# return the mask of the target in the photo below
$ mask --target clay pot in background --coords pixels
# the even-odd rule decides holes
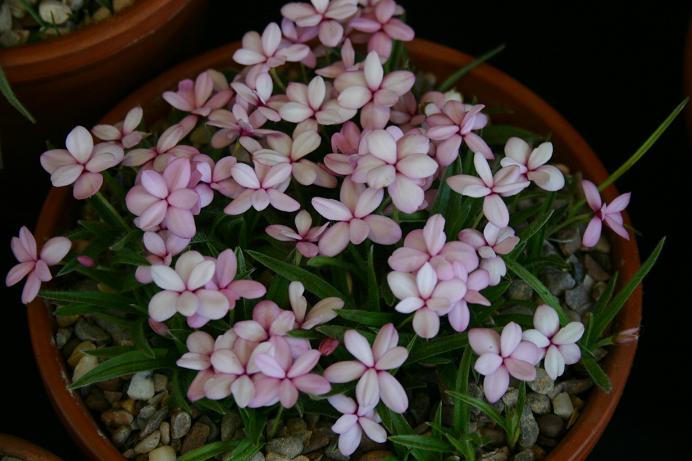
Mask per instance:
[[[510,108],[513,113],[493,116],[492,121],[510,122],[520,127],[539,133],[551,133],[557,159],[596,183],[603,182],[608,176],[606,169],[585,141],[565,119],[533,92],[507,75],[488,65],[482,65],[472,71],[458,84],[466,97],[474,96],[490,107],[501,106]],[[39,369],[48,393],[59,415],[79,445],[91,459],[103,461],[125,461],[120,453],[103,434],[89,411],[78,396],[66,389],[69,372],[53,341],[56,326],[49,308],[42,300],[38,299],[28,306],[28,312],[32,343]],[[607,356],[604,366],[613,384],[613,390],[608,394],[596,389],[592,391],[578,420],[548,457],[546,461],[580,461],[585,459],[606,427],[620,399],[634,359],[636,343],[615,346]],[[236,42],[212,51],[178,66],[160,76],[124,100],[104,118],[105,122],[112,123],[122,119],[130,108],[141,104],[149,123],[165,115],[169,108],[160,96],[163,91],[174,88],[179,80],[193,77],[207,68],[224,68],[230,64],[230,57],[241,44]],[[433,73],[443,79],[457,69],[473,61],[471,57],[450,48],[423,40],[417,39],[407,45],[411,61],[419,68]],[[61,231],[61,221],[74,202],[70,187],[51,190],[42,209],[35,235],[39,243]],[[633,240],[615,239],[612,243],[614,268],[620,273],[620,281],[629,281],[640,265],[637,243]],[[640,326],[642,306],[642,291],[639,287],[629,299],[615,322],[614,329],[619,330]],[[609,202],[619,194],[612,185],[603,193]],[[625,212],[625,224],[631,223]]]
[[[10,435],[0,433],[0,459],[4,456],[8,456],[20,459],[23,461],[62,461],[61,459],[40,447],[24,440]]]

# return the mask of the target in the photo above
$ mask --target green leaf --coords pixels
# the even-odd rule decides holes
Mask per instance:
[[[611,277],[604,291],[594,305],[591,311],[587,313],[586,330],[583,337],[582,342],[587,348],[591,349],[593,345],[599,338],[593,336],[594,326],[594,319],[597,314],[605,309],[612,298],[619,278],[619,273],[615,272]]]
[[[544,302],[556,310],[560,319],[560,323],[563,325],[568,322],[568,317],[561,306],[559,301],[537,277],[517,262],[506,256],[503,256],[506,266],[516,275],[529,285],[541,298]]]
[[[233,461],[245,461],[250,459],[259,451],[261,447],[258,442],[252,443],[244,439],[233,451],[229,459]],[[180,459],[177,460],[180,461]]]
[[[395,314],[391,313],[366,311],[367,310],[340,309],[335,311],[338,315],[340,317],[353,322],[368,326],[379,327],[387,323],[394,322],[396,318]]]
[[[408,359],[405,363],[405,366],[447,353],[459,349],[468,345],[468,338],[466,333],[454,333],[446,336],[439,336],[429,341],[415,346],[411,352]]]
[[[377,411],[387,432],[391,434],[403,435],[414,434],[413,428],[409,424],[403,416],[392,411],[384,405],[379,405]],[[418,461],[428,461],[430,457],[428,452],[413,448],[410,452]],[[404,449],[400,444],[395,444],[394,448],[399,457],[406,459],[410,451]]]
[[[393,435],[388,438],[394,443],[408,448],[436,452],[446,452],[451,451],[450,445],[446,442],[429,436],[410,434],[406,434],[402,435]]]
[[[111,203],[101,192],[98,192],[89,199],[89,202],[96,212],[105,222],[115,226],[121,227],[129,232],[130,227],[123,217],[116,210]]]
[[[374,260],[374,245],[369,245],[368,249],[367,266],[367,297],[368,301],[367,306],[370,309],[378,311],[380,310],[380,298],[377,274],[376,275]]]
[[[448,390],[447,393],[448,394],[455,399],[460,400],[476,408],[482,412],[506,432],[508,432],[508,428],[505,420],[497,410],[488,403],[470,396],[470,395]]]
[[[531,145],[533,145],[547,138],[546,137],[524,129],[510,125],[496,124],[491,124],[484,128],[482,134],[482,138],[490,145],[500,145],[504,146],[510,137],[518,137],[524,140]]]
[[[137,350],[131,346],[113,346],[111,347],[106,347],[82,351],[86,354],[102,358],[110,358],[118,356],[126,353],[131,352]]]
[[[288,336],[296,338],[315,340],[322,339],[323,336],[314,331],[308,330],[293,330],[288,332]]]
[[[289,263],[274,258],[254,250],[246,250],[249,255],[259,263],[283,277],[291,281],[300,281],[305,287],[305,289],[322,299],[330,297],[338,297],[345,301],[345,297],[336,288],[324,281],[324,279],[306,270]]]
[[[36,123],[35,119],[25,106],[19,100],[12,89],[10,84],[1,65],[0,68],[0,91],[9,104],[13,107],[23,116],[32,123]]]
[[[688,103],[690,97],[686,97],[670,114],[646,140],[628,160],[613,173],[608,178],[608,179],[599,185],[599,190],[602,191],[617,180],[640,160],[667,129]]]
[[[467,346],[463,353],[456,377],[454,391],[464,395],[468,394],[469,381],[472,358],[471,350]],[[466,402],[457,399],[454,404],[453,411],[453,426],[456,433],[469,433],[470,416],[469,407]]]
[[[58,303],[63,303],[68,304],[73,303],[84,304],[103,307],[103,308],[121,310],[126,307],[131,305],[129,299],[114,293],[105,293],[98,291],[68,291],[42,290],[38,295],[46,300]]]
[[[136,348],[150,358],[155,358],[156,356],[153,349],[150,344],[146,336],[145,329],[145,324],[148,330],[148,325],[147,320],[143,319],[139,320],[134,322],[132,327],[130,331],[132,339]]]
[[[487,52],[465,66],[462,67],[449,76],[438,88],[438,91],[445,92],[454,86],[457,82],[457,81],[481,64],[487,61],[499,53],[506,47],[503,43],[497,47]]]
[[[591,338],[594,340],[600,339],[607,328],[620,311],[627,300],[644,278],[654,266],[665,244],[666,238],[664,237],[659,242],[651,254],[634,275],[632,278],[613,299],[606,308],[597,312],[594,310],[594,326],[591,333]]]
[[[223,454],[235,448],[240,444],[240,440],[228,440],[226,441],[220,441],[211,443],[190,451],[177,458],[177,461],[204,461],[215,457],[215,456]]]
[[[337,267],[346,269],[350,271],[354,270],[354,266],[346,262],[341,259],[327,256],[315,256],[315,257],[308,259],[306,263],[308,267],[320,268],[325,267]]]
[[[581,362],[594,383],[600,387],[604,392],[609,393],[612,389],[612,384],[608,376],[595,359],[588,353],[582,350],[582,357]]]
[[[70,389],[75,389],[99,382],[130,374],[139,372],[171,367],[174,365],[173,359],[169,357],[169,350],[164,348],[158,348],[154,350],[155,359],[138,350],[126,353],[116,357],[107,360],[85,374],[69,386]]]

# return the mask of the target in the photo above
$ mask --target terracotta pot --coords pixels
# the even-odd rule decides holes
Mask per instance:
[[[61,459],[40,447],[24,440],[10,435],[0,433],[0,458],[4,456],[11,456],[26,461],[62,461]]]
[[[465,77],[461,85],[467,95],[473,95],[490,106],[501,104],[514,110],[512,115],[503,117],[519,126],[541,133],[551,133],[558,159],[597,183],[604,181],[608,177],[605,168],[589,146],[567,121],[544,101],[527,88],[500,71],[488,65],[482,65]],[[32,341],[40,371],[49,394],[59,414],[78,442],[93,459],[123,461],[122,457],[102,433],[79,397],[66,390],[68,372],[58,350],[54,346],[52,339],[55,326],[49,308],[39,300],[31,304],[28,309]],[[613,347],[605,362],[605,368],[612,381],[613,389],[609,395],[594,389],[579,419],[548,457],[550,461],[575,461],[585,459],[610,420],[621,395],[634,358],[636,343]],[[159,96],[164,90],[174,87],[178,80],[195,75],[206,68],[222,68],[229,64],[229,58],[240,43],[233,43],[210,52],[170,70],[127,98],[103,119],[110,122],[121,119],[130,107],[140,103],[149,115],[155,118],[165,114],[167,107]],[[428,70],[443,78],[472,60],[470,56],[440,45],[418,39],[409,45],[411,59],[419,68]],[[57,224],[65,209],[72,201],[70,188],[52,189],[43,207],[36,232],[38,241],[42,241],[58,232]],[[620,280],[629,281],[640,265],[636,242],[617,239],[612,243],[614,267],[620,272]],[[642,302],[641,289],[637,289],[627,303],[615,323],[615,329],[636,327],[640,325]],[[608,200],[612,200],[618,193],[611,187],[604,192]]]
[[[0,96],[0,139],[5,156],[5,168],[11,169],[35,161],[48,137],[56,143],[63,141],[65,132],[75,124],[94,121],[115,104],[122,96],[150,78],[186,50],[192,52],[190,46],[201,33],[207,5],[206,0],[139,0],[132,6],[111,18],[60,37],[0,50],[0,64],[18,97],[36,118],[37,124],[33,125],[19,114]],[[29,159],[18,158],[12,152],[33,152]]]

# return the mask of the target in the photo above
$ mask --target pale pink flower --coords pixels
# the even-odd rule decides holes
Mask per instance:
[[[255,107],[259,113],[263,115],[266,119],[277,123],[281,118],[276,110],[269,105],[273,90],[273,81],[268,73],[262,72],[256,77],[254,82],[251,84],[246,80],[246,84],[239,81],[231,83],[231,87],[236,91],[237,95],[236,100],[243,103],[248,106]]]
[[[402,414],[408,407],[408,398],[405,391],[399,382],[387,371],[401,367],[408,357],[408,352],[406,348],[397,345],[399,337],[395,327],[391,323],[383,326],[379,331],[372,346],[368,343],[367,339],[355,330],[348,330],[344,335],[344,346],[358,360],[338,362],[328,367],[324,372],[324,376],[332,383],[344,383],[359,379],[356,389],[356,394],[358,402],[361,407],[373,408],[381,399],[384,404],[393,411]]]
[[[317,212],[325,218],[336,222],[322,235],[319,241],[320,254],[331,256],[335,256],[345,249],[349,242],[358,245],[368,238],[373,242],[384,245],[392,245],[401,239],[401,229],[396,222],[385,216],[372,214],[382,202],[384,194],[382,189],[367,188],[361,184],[357,184],[347,178],[343,181],[340,193],[340,201],[324,198],[313,198],[311,203]]]
[[[483,105],[468,105],[458,101],[450,100],[445,103],[440,113],[432,114],[425,119],[428,126],[427,134],[430,138],[438,143],[436,147],[436,157],[442,166],[449,166],[457,157],[463,140],[466,144],[472,152],[480,152],[487,159],[494,159],[493,154],[490,148],[484,140],[474,132],[485,127],[488,122],[488,117],[482,113]]]
[[[123,148],[128,149],[133,147],[140,143],[147,133],[141,131],[137,131],[137,128],[141,122],[143,117],[143,111],[141,107],[137,106],[128,111],[124,120],[113,125],[107,124],[100,124],[93,127],[91,131],[94,136],[103,141],[108,141],[117,143]]]
[[[470,323],[470,312],[468,307],[468,303],[490,306],[490,302],[479,292],[489,286],[489,277],[487,272],[483,269],[478,269],[468,274],[465,280],[467,289],[463,298],[452,305],[446,313],[449,324],[456,332],[464,332]]]
[[[411,90],[415,81],[415,75],[408,71],[398,71],[390,72],[385,76],[382,64],[376,52],[370,52],[365,59],[362,71],[353,71],[345,72],[338,76],[334,83],[336,89],[339,93],[338,101],[341,106],[348,109],[359,109],[371,102],[377,107],[385,110],[385,124],[389,117],[389,108],[395,104],[401,96]]]
[[[256,305],[253,309],[252,320],[247,320],[239,321],[234,324],[233,331],[240,337],[248,341],[259,342],[265,341],[275,336],[285,336],[287,333],[295,328],[295,316],[294,312],[280,309],[273,301],[263,300]]]
[[[221,158],[218,162],[214,162],[210,157],[201,154],[193,157],[194,175],[198,175],[199,181],[195,188],[196,191],[200,197],[200,206],[204,207],[211,203],[213,199],[214,191],[217,191],[226,197],[233,198],[237,197],[244,189],[232,178],[232,168],[238,162],[235,157],[229,156]]]
[[[506,266],[503,259],[499,255],[506,255],[510,253],[518,243],[519,239],[511,227],[499,227],[490,222],[486,224],[482,235],[477,229],[463,229],[458,235],[458,239],[463,242],[467,243],[476,249],[481,258],[480,267],[488,272],[490,279],[490,285],[494,286],[499,284],[501,279],[506,273]]]
[[[583,235],[582,244],[587,247],[593,247],[598,243],[601,234],[603,222],[617,234],[628,241],[630,236],[624,226],[623,218],[621,213],[629,204],[631,193],[622,194],[615,199],[609,204],[603,202],[597,187],[591,181],[583,180],[582,187],[585,197],[589,206],[595,215],[589,223]]]
[[[544,304],[537,307],[533,317],[534,329],[524,331],[523,339],[532,343],[538,347],[542,356],[544,354],[544,367],[547,374],[554,380],[563,374],[566,366],[577,363],[581,357],[580,347],[575,343],[583,336],[585,326],[580,322],[570,322],[560,329],[558,313],[550,306]]]
[[[76,257],[77,262],[83,266],[88,268],[92,268],[96,266],[96,261],[92,258],[90,256],[84,255],[80,255]]]
[[[163,322],[172,317],[176,312],[186,317],[189,325],[199,327],[211,320],[218,320],[228,313],[230,305],[225,295],[217,290],[203,288],[206,284],[210,282],[214,276],[216,265],[214,259],[206,259],[199,253],[195,251],[187,251],[181,255],[176,262],[175,269],[163,264],[152,265],[151,275],[155,284],[163,290],[154,295],[150,301],[148,308],[150,317],[156,321]]]
[[[224,209],[224,213],[231,215],[240,215],[252,207],[259,212],[271,205],[278,210],[290,212],[297,211],[301,205],[294,199],[284,193],[289,184],[292,170],[291,165],[287,163],[278,163],[271,167],[255,162],[255,169],[246,164],[239,163],[233,166],[231,171],[234,180],[245,189],[230,203]]]
[[[396,311],[405,314],[415,313],[413,320],[413,328],[418,336],[428,339],[434,337],[438,334],[440,325],[439,316],[447,313],[459,301],[463,298],[467,290],[465,282],[460,279],[439,280],[435,270],[430,263],[425,263],[416,274],[395,271],[388,274],[387,279],[390,288],[395,297],[401,301],[394,307]]]
[[[477,198],[484,197],[483,212],[487,220],[499,227],[506,227],[509,222],[509,212],[502,198],[514,195],[520,192],[529,185],[529,181],[522,177],[519,168],[515,166],[503,167],[493,175],[488,162],[481,153],[477,152],[474,155],[474,164],[479,177],[464,174],[452,176],[446,180],[449,187],[462,195]]]
[[[181,158],[170,163],[161,174],[153,170],[147,170],[141,173],[141,184],[134,186],[126,195],[127,209],[138,217],[134,221],[136,226],[145,231],[156,231],[161,224],[180,238],[191,238],[195,235],[196,229],[192,209],[198,205],[199,196],[194,189],[189,188],[191,173],[191,165],[189,159]]]
[[[352,399],[344,395],[334,395],[328,399],[329,403],[342,414],[331,428],[333,432],[339,434],[338,447],[341,454],[345,456],[349,456],[354,453],[360,444],[363,431],[373,442],[380,443],[384,443],[387,439],[387,435],[385,429],[379,424],[381,421],[379,417],[375,412],[373,407],[359,405]]]
[[[423,113],[427,116],[441,113],[445,105],[448,101],[464,102],[462,96],[458,91],[453,89],[444,93],[437,91],[429,91],[422,95],[420,99],[420,104],[423,109]],[[466,105],[464,108],[469,109],[474,106]]]
[[[281,118],[290,122],[299,123],[309,119],[314,119],[321,125],[334,125],[341,124],[350,119],[357,113],[356,109],[348,109],[340,106],[336,99],[330,99],[331,87],[325,83],[321,76],[315,76],[308,85],[297,82],[290,82],[286,90],[287,102],[281,106],[280,111]]]
[[[284,17],[281,22],[281,28],[285,43],[286,42],[292,44],[305,44],[313,40],[319,34],[319,29],[314,27],[299,27],[292,21]],[[314,68],[316,64],[316,56],[311,48],[307,54],[300,62],[310,68]]]
[[[211,113],[208,118],[207,124],[221,129],[212,135],[211,146],[217,149],[225,147],[229,145],[239,137],[242,145],[244,138],[260,138],[275,131],[261,128],[268,120],[259,108],[249,115],[246,109],[240,104],[235,104],[231,111],[220,109]]]
[[[240,64],[248,66],[254,66],[260,64],[264,64],[270,68],[276,67],[282,65],[287,61],[292,62],[296,62],[300,61],[306,57],[310,50],[306,45],[300,44],[292,44],[281,48],[282,31],[276,23],[270,23],[264,30],[261,36],[255,31],[247,32],[242,39],[242,47],[235,52],[233,56],[233,60]]]
[[[317,243],[322,234],[325,232],[329,224],[325,222],[322,226],[312,227],[312,218],[307,210],[302,210],[296,214],[295,221],[295,230],[287,226],[278,224],[269,225],[265,230],[271,237],[277,240],[287,242],[294,242],[297,250],[305,257],[310,258],[317,256],[319,249]]]
[[[304,157],[315,151],[320,146],[321,138],[319,134],[310,128],[302,128],[308,124],[302,124],[297,126],[293,133],[292,137],[284,133],[275,133],[267,135],[265,139],[268,147],[253,152],[253,160],[257,163],[270,167],[277,165],[288,165],[292,175],[298,183],[306,186],[314,184],[319,186],[332,188],[337,186],[336,179],[318,165]]]
[[[522,381],[533,381],[536,376],[535,364],[540,360],[540,353],[538,349],[532,342],[522,341],[522,331],[520,326],[514,322],[510,322],[503,329],[501,335],[492,329],[484,328],[473,328],[468,332],[469,343],[474,352],[480,356],[473,367],[477,372],[484,376],[483,389],[486,399],[491,403],[498,401],[508,390],[510,375]]]
[[[371,188],[381,189],[386,187],[395,207],[406,213],[413,213],[423,204],[424,198],[423,182],[434,175],[438,168],[438,163],[427,154],[429,147],[429,139],[425,136],[418,134],[410,134],[404,135],[397,127],[391,127],[387,130],[374,130],[366,134],[367,154],[359,158],[357,166],[352,176],[353,181],[362,183],[366,182]]]
[[[518,166],[523,174],[531,181],[543,189],[549,191],[556,191],[562,189],[565,183],[564,177],[561,171],[553,165],[545,165],[551,159],[553,152],[553,145],[549,142],[545,142],[533,149],[522,139],[516,137],[512,137],[508,139],[504,149],[506,157],[501,160],[501,165],[506,167],[513,165]]]
[[[331,171],[340,176],[348,176],[354,173],[359,158],[365,154],[359,154],[359,147],[361,143],[361,130],[355,123],[348,121],[342,125],[340,131],[333,134],[331,140],[332,153],[327,154],[324,159],[325,166]]]
[[[143,165],[152,160],[158,160],[158,158],[164,156],[169,157],[177,154],[189,157],[199,153],[197,149],[191,146],[183,145],[178,145],[180,141],[188,135],[194,128],[197,122],[197,117],[193,115],[186,117],[182,120],[166,129],[160,136],[155,147],[133,149],[126,154],[123,161],[123,165],[135,167]],[[158,171],[162,170],[168,162],[160,162],[155,166]]]
[[[39,255],[37,251],[37,245],[34,237],[27,227],[23,226],[19,232],[19,237],[13,237],[11,241],[11,249],[19,264],[15,265],[7,274],[5,283],[8,287],[16,284],[27,277],[22,293],[21,300],[23,304],[27,304],[34,300],[38,293],[42,282],[49,282],[52,278],[49,267],[57,264],[64,258],[71,248],[71,241],[64,237],[54,237],[44,243]]]
[[[294,2],[286,4],[280,9],[283,16],[293,21],[300,27],[314,27],[319,29],[318,36],[321,43],[328,47],[336,47],[341,42],[344,32],[342,22],[352,16],[358,11],[357,0],[311,0],[311,4],[305,3]]]
[[[220,291],[228,300],[230,310],[234,309],[237,300],[242,298],[247,299],[256,299],[266,295],[266,289],[261,283],[251,280],[234,280],[237,274],[237,260],[234,251],[230,249],[226,249],[218,255],[216,262],[216,266],[213,278],[205,285],[205,288]]]
[[[212,95],[214,91],[214,83],[210,72],[206,71],[199,74],[194,82],[190,79],[186,79],[179,82],[177,92],[169,91],[164,92],[162,96],[170,105],[179,110],[206,117],[214,110],[224,107],[231,99],[233,95],[233,91],[229,88],[219,91]]]
[[[123,160],[124,150],[116,143],[103,143],[94,145],[92,136],[88,130],[81,126],[76,126],[68,135],[66,139],[66,149],[55,149],[44,152],[40,158],[41,165],[51,176],[51,181],[54,187],[66,186],[74,183],[73,196],[79,200],[85,199],[94,195],[100,190],[103,180],[102,171],[117,165]]]
[[[412,128],[420,126],[425,119],[425,115],[419,112],[418,108],[418,104],[413,93],[410,91],[400,97],[396,104],[391,108],[390,121],[401,128],[404,132],[408,132]]]
[[[307,299],[303,296],[304,292],[304,285],[300,282],[294,281],[289,284],[289,301],[294,314],[297,327],[305,330],[309,330],[318,325],[326,323],[337,317],[337,310],[341,309],[344,305],[344,301],[336,297],[329,297],[321,300],[308,311]]]
[[[273,337],[271,352],[258,353],[255,357],[255,363],[259,371],[264,375],[255,382],[257,394],[251,406],[255,407],[271,405],[279,401],[284,408],[292,408],[297,402],[299,391],[310,394],[319,395],[325,394],[331,390],[331,385],[324,377],[311,372],[318,362],[321,355],[317,350],[307,350],[294,361],[290,351],[290,347],[285,339],[281,337]]]
[[[387,59],[391,53],[393,40],[408,41],[413,40],[415,35],[413,29],[402,21],[393,17],[397,12],[397,6],[394,0],[379,0],[375,6],[372,14],[368,14],[355,18],[349,22],[349,26],[356,30],[374,35],[370,37],[368,44],[368,51],[376,51],[382,59]]]
[[[340,343],[338,339],[329,337],[324,337],[321,341],[318,347],[318,349],[323,356],[328,356],[332,354],[336,349]]]
[[[151,275],[151,265],[158,264],[162,264],[170,266],[173,257],[182,252],[188,245],[191,239],[178,237],[177,235],[169,231],[153,232],[149,231],[144,233],[143,240],[144,247],[150,253],[146,258],[150,264],[149,266],[138,266],[135,275],[136,280],[144,285],[153,282]]]
[[[315,73],[323,77],[334,79],[346,71],[355,71],[361,68],[361,63],[355,63],[355,51],[350,40],[347,38],[341,48],[341,60],[333,63],[325,67],[316,70]]]

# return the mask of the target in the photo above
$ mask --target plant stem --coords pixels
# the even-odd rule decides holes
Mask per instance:
[[[268,439],[270,440],[273,439],[276,433],[283,411],[283,407],[280,403],[278,411],[270,430]]]
[[[97,192],[93,197],[104,209],[108,211],[108,212],[115,221],[125,229],[129,229],[129,226],[122,216],[118,213],[108,200],[103,195],[101,192]]]
[[[284,92],[286,91],[286,87],[278,75],[276,71],[276,68],[272,68],[270,71],[272,78],[281,91]]]

